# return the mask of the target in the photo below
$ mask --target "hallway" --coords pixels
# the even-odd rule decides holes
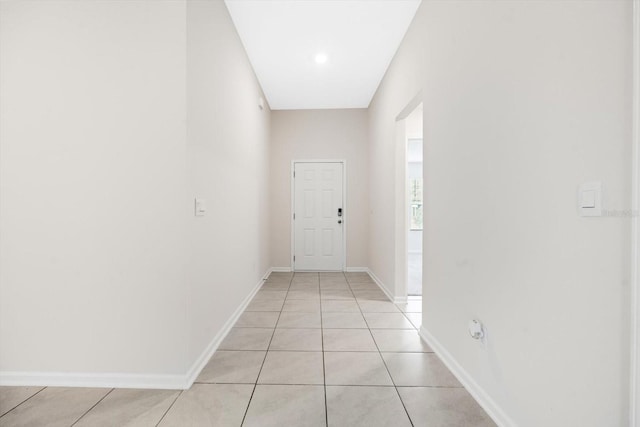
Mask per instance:
[[[491,426],[495,425],[419,336],[417,330],[421,321],[421,301],[392,305],[367,273],[291,273],[275,272],[270,275],[191,388],[185,391],[157,390],[10,387],[0,387],[0,425],[8,427],[33,425],[86,426],[284,426]]]

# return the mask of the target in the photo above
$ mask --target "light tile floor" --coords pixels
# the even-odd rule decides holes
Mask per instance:
[[[0,387],[0,426],[270,426],[374,426],[476,427],[496,426],[416,332],[421,322],[422,301],[413,299],[406,304],[393,305],[366,273],[272,273],[190,389],[185,391],[153,390],[20,387]]]

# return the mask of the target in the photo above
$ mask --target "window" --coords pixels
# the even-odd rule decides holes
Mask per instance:
[[[410,204],[411,210],[410,214],[411,218],[411,225],[410,223],[411,230],[423,230],[423,178],[410,178]]]

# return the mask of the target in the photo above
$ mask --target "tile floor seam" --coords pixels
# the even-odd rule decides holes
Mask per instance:
[[[324,427],[330,426],[328,406],[332,407],[332,424],[352,421],[346,425],[356,425],[361,416],[369,419],[370,425],[389,426],[403,422],[402,413],[406,414],[409,426],[424,425],[427,416],[431,419],[433,413],[438,419],[457,420],[446,425],[462,425],[462,420],[470,414],[490,424],[490,419],[473,398],[460,383],[441,380],[423,382],[406,381],[391,376],[391,370],[397,370],[396,362],[385,357],[391,356],[405,362],[399,365],[402,369],[414,364],[409,362],[433,351],[416,349],[406,344],[415,344],[415,337],[422,317],[419,312],[413,313],[421,306],[411,300],[411,308],[405,304],[395,304],[387,298],[382,299],[375,293],[362,290],[369,283],[377,288],[376,284],[359,275],[353,278],[353,285],[349,280],[348,273],[343,272],[327,275],[320,272],[298,274],[294,272],[287,275],[279,274],[272,280],[276,287],[288,286],[281,291],[273,289],[262,292],[283,300],[279,310],[271,312],[250,311],[245,309],[243,313],[251,312],[245,319],[245,325],[253,323],[258,326],[231,326],[239,332],[246,328],[255,328],[256,334],[240,334],[260,343],[260,349],[243,350],[239,347],[220,351],[226,353],[224,360],[237,360],[244,351],[252,364],[250,373],[241,377],[221,377],[203,376],[202,381],[194,381],[195,389],[179,390],[170,394],[158,410],[150,421],[155,427],[172,423],[178,418],[184,422],[191,418],[191,411],[195,411],[194,415],[211,408],[191,408],[185,413],[185,403],[191,402],[194,392],[199,396],[201,392],[241,387],[243,391],[241,396],[234,398],[235,408],[216,407],[216,411],[230,412],[234,419],[234,425],[247,426],[257,423],[262,426],[274,421],[284,426],[283,420],[290,420],[290,416],[298,417],[297,425],[312,423],[322,426],[321,407],[324,399]],[[80,425],[85,418],[88,422],[97,413],[117,411],[122,402],[113,403],[119,388],[94,390],[92,395],[83,402],[63,424],[71,426]],[[6,421],[15,416],[22,417],[23,413],[18,408],[30,411],[48,399],[48,394],[42,399],[35,397],[52,387],[33,387],[16,394],[8,403],[10,405],[0,417],[0,421]],[[284,334],[293,339],[294,348],[298,339],[306,342],[315,336],[317,347],[317,332],[320,332],[320,355],[314,350],[272,349],[273,341],[278,339],[277,330],[285,331],[298,328],[297,334]],[[382,365],[376,367],[376,375],[388,377],[383,381],[371,381],[368,375],[364,381],[356,375],[346,376],[337,383],[329,385],[327,380],[333,378],[334,374],[352,370],[360,365],[359,361],[371,360],[372,364],[377,357],[382,361]],[[315,311],[305,312],[285,311],[285,301],[292,301],[293,309],[311,307],[311,303],[301,299],[289,299],[303,294],[292,292],[310,285],[314,288],[308,294],[317,294]],[[338,350],[327,350],[324,343],[324,332],[326,328],[331,348],[335,331],[346,331],[344,342],[347,346],[337,346]],[[265,412],[265,403],[279,401],[284,408],[276,417]],[[458,402],[463,396],[467,404],[453,415],[447,407],[448,402]],[[302,370],[293,367],[288,361],[298,361],[313,360],[313,375],[309,376],[310,368],[301,362]],[[271,365],[279,360],[285,361],[279,363],[280,375],[271,376]],[[382,407],[393,409],[393,418],[388,419],[380,412]],[[382,351],[379,347],[386,348],[389,340],[398,341],[389,351]],[[285,401],[271,395],[277,391],[286,396]],[[244,363],[233,362],[233,369],[243,369]],[[305,401],[304,407],[296,406],[298,396]],[[362,346],[361,341],[371,339],[374,345]],[[357,340],[359,350],[344,349],[354,344]],[[264,291],[270,279],[264,279],[260,291]],[[271,377],[274,382],[259,383],[262,375],[267,382]],[[41,424],[45,425],[53,420],[47,416]],[[391,309],[398,310],[402,316],[390,313]],[[63,400],[54,404],[63,404],[68,399],[62,394]],[[266,335],[266,329],[272,329],[272,336]],[[322,381],[320,377],[319,363],[322,363]],[[390,325],[401,325],[405,328],[387,327]],[[345,395],[349,398],[351,403],[345,404]],[[406,382],[413,382],[413,385],[399,385]],[[264,326],[275,321],[273,327]],[[259,350],[263,352],[262,360],[258,354]],[[300,327],[301,324],[318,327]],[[426,402],[432,406],[424,406],[421,402]],[[344,362],[335,365],[334,360]],[[354,353],[351,358],[345,353]],[[468,405],[475,402],[475,408]],[[345,299],[338,296],[350,296]],[[400,399],[401,408],[396,399]],[[50,402],[46,407],[51,409]],[[413,327],[406,327],[410,323]]]
[[[101,402],[110,394],[115,390],[115,388],[111,388],[108,392],[93,405],[86,411],[75,421],[71,424],[71,427],[75,425],[85,416]]]
[[[180,396],[183,394],[184,390],[180,390],[172,402],[163,414],[159,421],[156,423],[155,427],[158,427],[169,412],[173,407]]]
[[[320,298],[320,320],[321,334],[322,356],[323,382],[324,395],[325,413],[325,426],[329,427],[328,426],[328,414],[327,395],[326,372],[325,356],[324,341],[324,332],[322,310],[322,288],[320,279],[320,275],[318,272],[318,278],[320,286],[319,290]]]
[[[318,273],[318,281],[320,284],[320,291],[319,289],[320,297],[320,336],[322,340],[322,379],[324,391],[324,422],[325,426],[329,427],[329,408],[327,404],[327,371],[326,364],[324,356],[324,326],[322,318],[322,284],[320,281],[320,273]]]
[[[356,300],[357,305],[361,311],[369,332],[374,343],[378,351],[378,355],[382,360],[386,370],[392,382],[393,386],[405,412],[408,419],[412,427],[414,426],[413,421],[411,418],[403,400],[401,396],[395,381],[380,350],[378,345],[366,319],[358,301]]]
[[[256,389],[270,348],[282,313],[284,308],[284,302],[286,302],[288,294],[292,284],[295,273],[293,273],[289,281],[289,284],[286,290],[285,297],[283,304],[279,312],[271,337],[267,346],[263,360],[257,375],[253,389],[245,410],[242,420],[240,424],[241,427],[244,425]]]
[[[0,415],[0,419],[14,410],[29,400],[34,397],[41,392],[47,388],[48,387],[42,387],[42,388],[16,405],[12,408],[5,412],[4,414]]]
[[[464,389],[466,390],[464,386],[447,386],[427,385],[399,385],[401,386],[396,386],[396,388],[427,388],[446,389]]]

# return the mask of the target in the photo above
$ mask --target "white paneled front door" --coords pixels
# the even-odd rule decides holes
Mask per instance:
[[[344,224],[343,197],[343,163],[337,162],[294,162],[294,187],[294,236],[293,240],[294,270],[332,271],[343,271],[344,260],[343,231]]]

